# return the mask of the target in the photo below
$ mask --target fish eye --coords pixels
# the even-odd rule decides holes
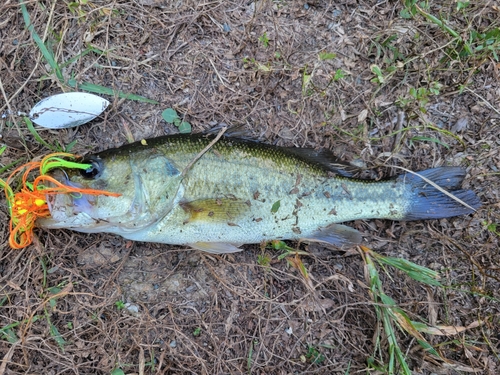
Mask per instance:
[[[94,160],[85,160],[81,163],[85,164],[89,164],[92,165],[88,168],[84,170],[80,170],[81,176],[85,179],[93,179],[97,178],[101,175],[102,171],[102,163],[98,160],[92,159]]]

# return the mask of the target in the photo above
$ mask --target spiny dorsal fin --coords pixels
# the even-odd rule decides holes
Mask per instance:
[[[222,123],[208,130],[203,132],[203,134],[210,135],[217,135],[223,127],[228,127],[224,134],[224,138],[233,138],[238,139],[255,142],[259,142],[244,125],[235,125],[229,126]]]

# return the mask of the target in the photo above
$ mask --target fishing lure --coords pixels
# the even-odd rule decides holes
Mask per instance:
[[[58,194],[68,194],[104,195],[117,197],[122,194],[99,190],[80,188],[63,184],[47,174],[51,170],[59,168],[69,168],[86,170],[93,167],[89,164],[76,162],[77,156],[63,152],[46,155],[41,161],[31,161],[15,169],[6,180],[0,179],[0,187],[3,187],[6,196],[10,217],[10,226],[9,245],[15,249],[21,249],[33,243],[33,230],[37,219],[51,217],[48,201],[48,196]],[[20,188],[15,190],[11,186],[15,181],[21,175]],[[31,183],[29,179],[37,168],[39,174]]]

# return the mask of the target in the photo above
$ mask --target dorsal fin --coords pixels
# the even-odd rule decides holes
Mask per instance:
[[[288,152],[297,156],[305,161],[319,165],[331,172],[344,177],[353,177],[354,174],[360,171],[360,169],[342,160],[336,156],[330,151],[326,149],[321,149],[317,150],[313,149],[289,147],[283,148]]]
[[[292,154],[309,163],[319,165],[329,171],[343,177],[352,177],[361,171],[361,169],[352,165],[349,163],[342,160],[333,154],[330,150],[324,149],[320,149],[288,147],[273,146],[281,149],[290,154]],[[229,126],[224,135],[224,137],[238,139],[245,141],[260,142],[259,140],[255,139],[243,125]],[[216,135],[225,124],[222,124],[204,132],[204,134],[211,135]]]
[[[210,129],[203,132],[203,134],[207,135],[211,135],[216,136],[223,127],[227,127],[227,129],[224,133],[224,137],[228,138],[232,138],[241,139],[246,141],[259,142],[250,132],[244,125],[235,125],[229,126],[222,123]]]

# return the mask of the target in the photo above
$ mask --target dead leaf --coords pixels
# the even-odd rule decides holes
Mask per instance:
[[[358,115],[358,123],[364,122],[366,119],[368,114],[368,110],[366,109],[362,110]]]
[[[480,321],[476,321],[465,327],[463,326],[447,326],[439,325],[432,327],[428,327],[424,329],[421,330],[422,332],[435,335],[454,335],[465,331],[466,330],[470,329],[475,328],[483,324],[484,323]]]
[[[461,132],[467,129],[468,125],[468,120],[466,117],[462,117],[452,126],[451,131],[451,132],[456,133]]]
[[[6,282],[8,286],[9,286],[13,289],[19,291],[23,290],[20,287],[20,286],[13,282],[9,280],[6,281]]]

